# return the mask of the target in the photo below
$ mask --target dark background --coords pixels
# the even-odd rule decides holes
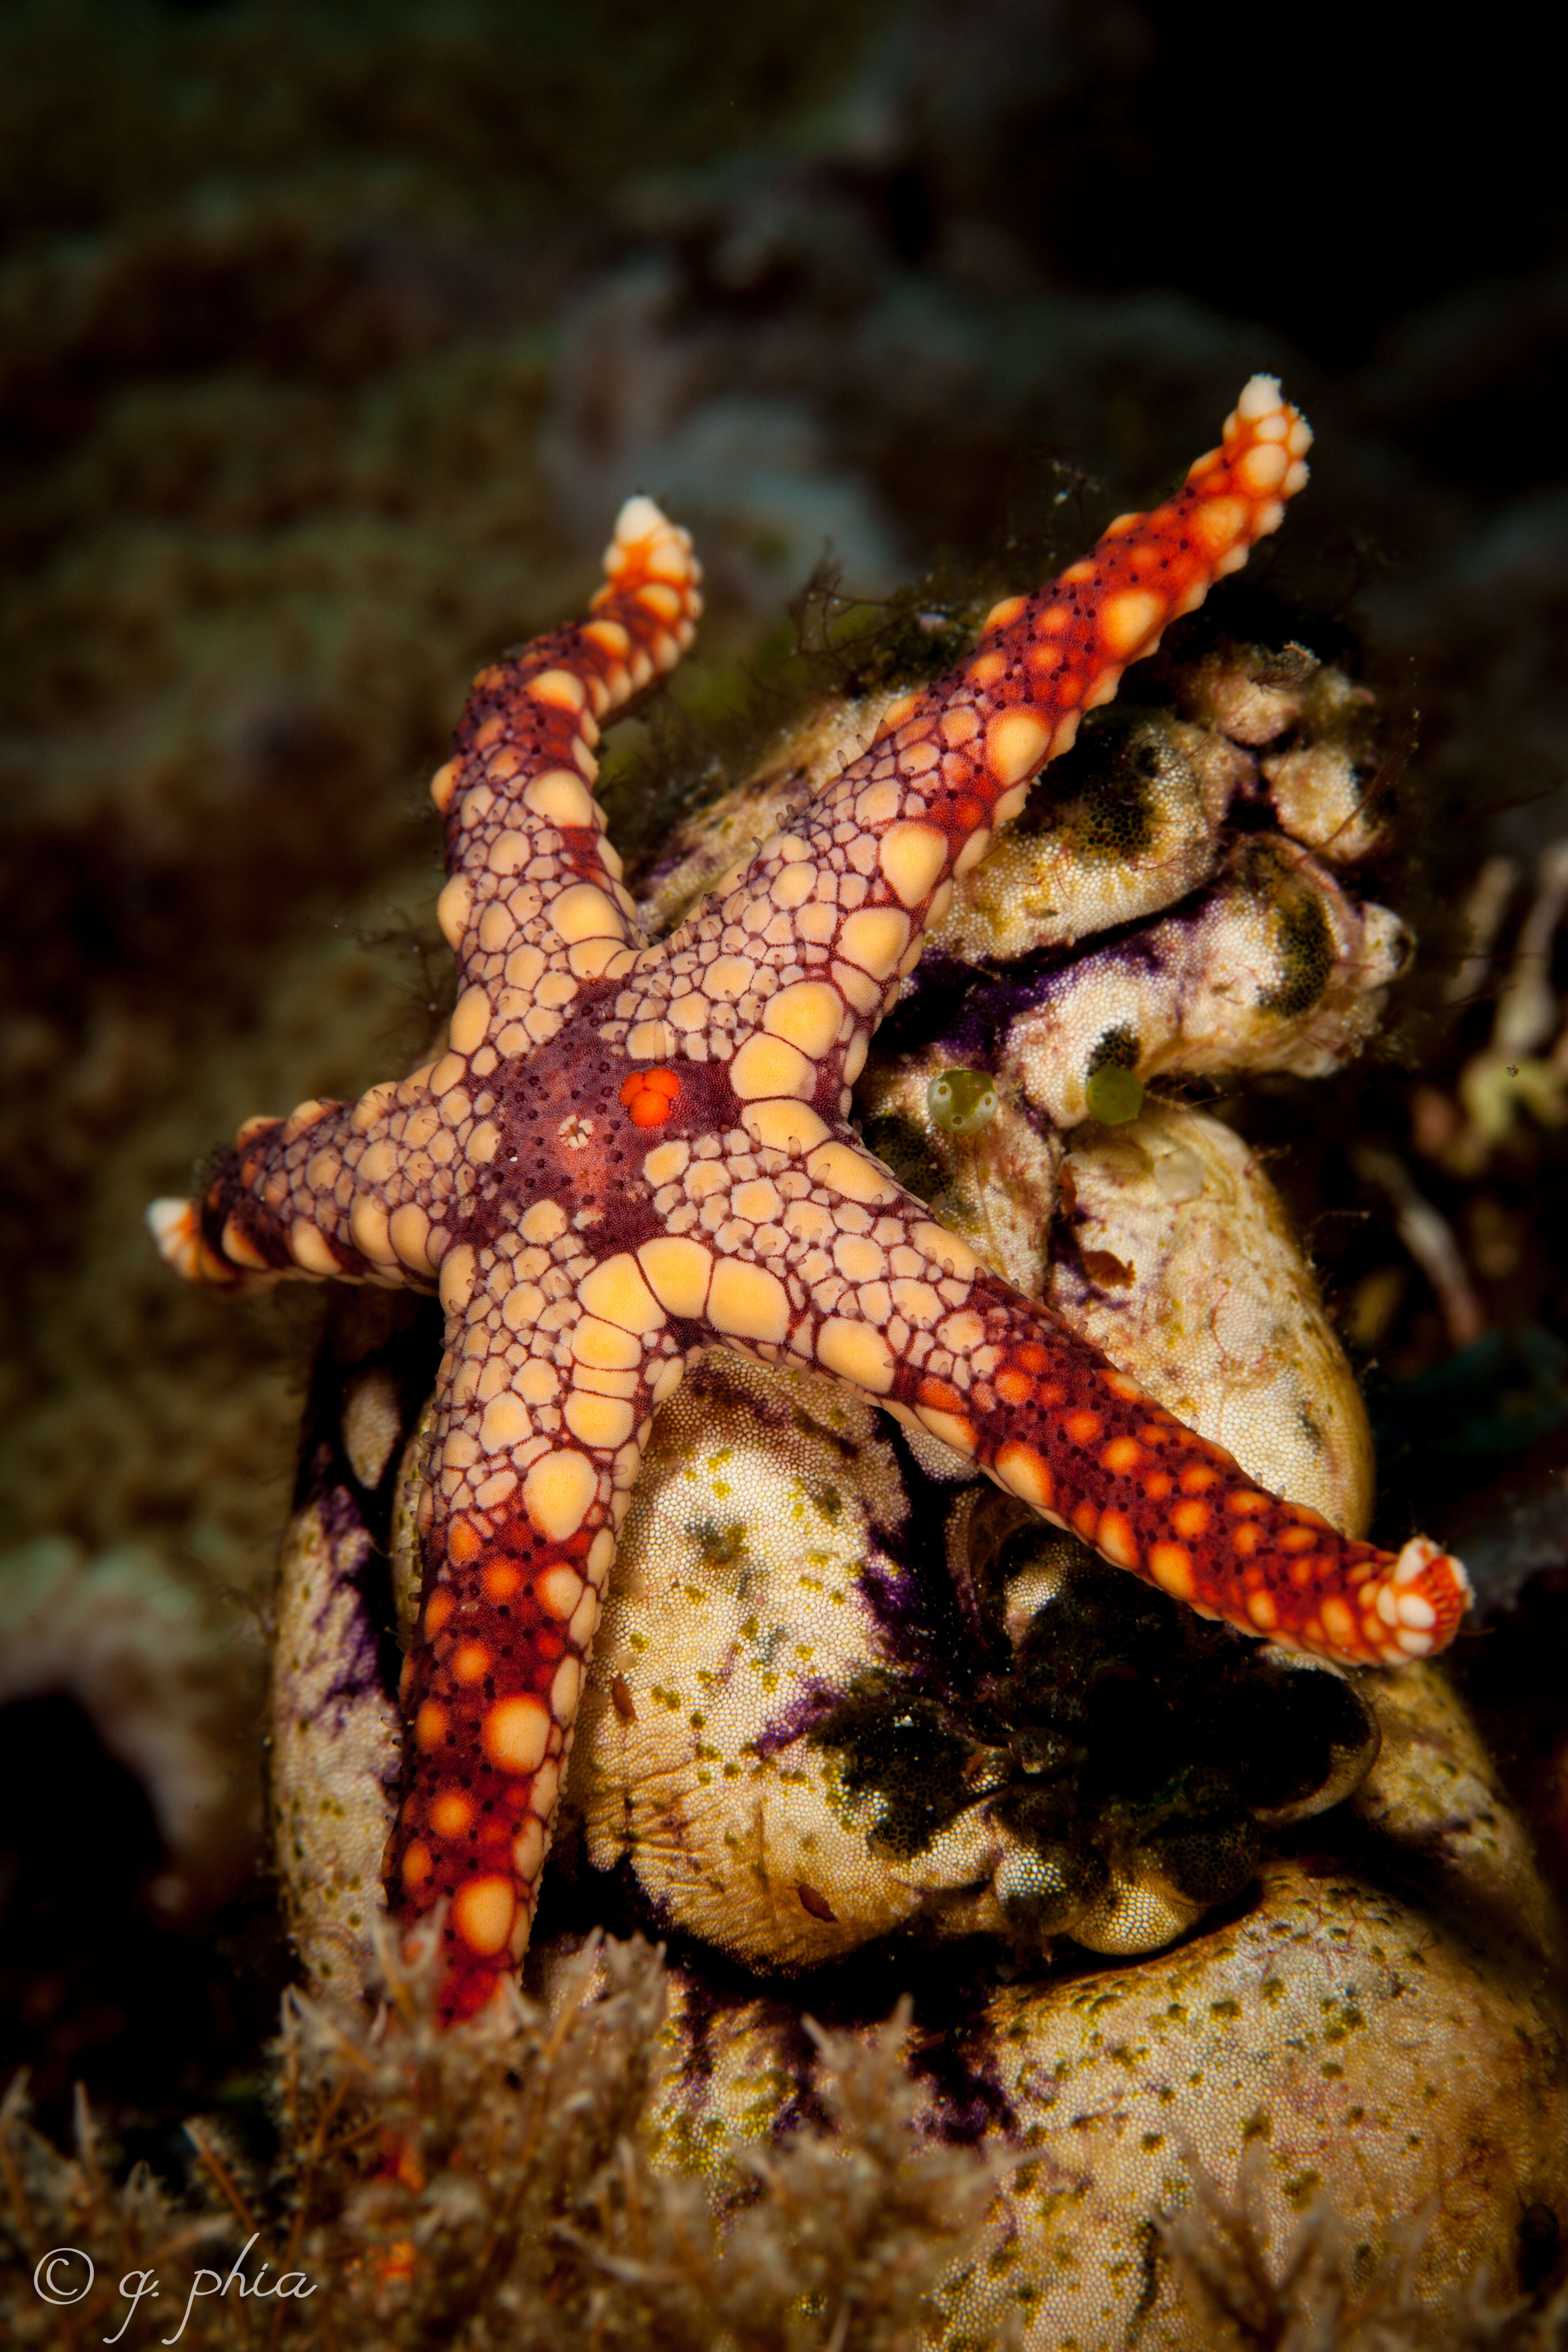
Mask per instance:
[[[231,1309],[180,1291],[152,1259],[139,1212],[249,1111],[357,1087],[416,1051],[442,985],[428,922],[439,848],[423,790],[477,662],[572,607],[622,495],[646,486],[699,532],[715,594],[705,642],[662,737],[686,792],[702,782],[702,729],[732,727],[753,669],[789,645],[788,604],[826,549],[859,592],[1006,560],[1009,541],[1079,551],[1108,512],[1150,499],[1204,446],[1252,369],[1277,369],[1318,428],[1313,484],[1261,572],[1272,598],[1331,616],[1407,744],[1397,857],[1373,878],[1420,929],[1425,952],[1378,1055],[1329,1087],[1264,1087],[1225,1107],[1266,1144],[1372,1385],[1385,1436],[1383,1529],[1464,1515],[1500,1601],[1561,1555],[1565,1302],[1558,1131],[1526,1117],[1478,1171],[1419,1164],[1414,1090],[1447,1094],[1489,1031],[1495,980],[1450,1005],[1461,898],[1489,850],[1520,862],[1505,943],[1530,898],[1529,864],[1565,827],[1568,267],[1557,94],[1522,14],[1360,9],[1258,12],[1117,0],[784,0],[774,7],[284,0],[0,7],[0,836],[5,866],[0,1113],[7,1341],[0,1442],[5,1499],[0,1634],[0,2059],[28,2058],[54,2126],[79,2073],[150,2147],[193,2103],[247,2100],[284,1968],[256,1861],[257,1662],[317,1307],[304,1297]],[[55,1610],[83,1657],[109,1639],[94,1581],[107,1559],[122,1580],[127,1655],[158,1648],[134,1593],[172,1588],[190,1601],[192,1675],[228,1694],[227,1830],[182,1858],[124,1754],[123,1716],[163,1703],[152,1666],[93,1710],[37,1627]],[[1458,1236],[1485,1328],[1468,1349],[1355,1159],[1368,1139],[1404,1158]],[[1512,1724],[1521,1784],[1552,1746],[1560,1601],[1551,1574],[1532,1586],[1530,1641],[1478,1653],[1476,1690]],[[634,852],[665,820],[626,788],[616,816]]]

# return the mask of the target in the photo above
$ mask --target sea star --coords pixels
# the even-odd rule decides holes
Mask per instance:
[[[224,1288],[287,1273],[438,1287],[447,1322],[429,1483],[419,1633],[403,1674],[410,1760],[387,1874],[405,1921],[446,1902],[443,2005],[453,2018],[479,2010],[523,1951],[598,1610],[655,1408],[674,1391],[694,1351],[715,1340],[773,1362],[811,1364],[950,1445],[1115,1563],[1243,1629],[1352,1663],[1403,1663],[1451,1639],[1469,1591],[1462,1568],[1422,1537],[1394,1556],[1342,1538],[1312,1510],[1276,1499],[982,1262],[863,1149],[847,1114],[870,1038],[963,874],[1122,673],[1277,525],[1306,477],[1310,432],[1271,379],[1258,376],[1176,495],[1147,515],[1125,514],[1049,587],[998,604],[961,667],[889,709],[871,744],[661,944],[643,947],[592,790],[599,719],[678,662],[701,606],[690,541],[642,496],[622,509],[592,617],[481,671],[432,794],[446,818],[448,879],[437,907],[461,976],[447,1052],[404,1081],[247,1124],[199,1201],[155,1203],[151,1219],[165,1256],[188,1277]]]

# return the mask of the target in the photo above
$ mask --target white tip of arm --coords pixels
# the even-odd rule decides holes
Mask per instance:
[[[194,1206],[189,1199],[164,1197],[153,1201],[145,1210],[146,1222],[162,1257],[187,1280],[199,1279]]]
[[[669,527],[668,519],[656,502],[645,494],[635,494],[625,501],[617,516],[613,531],[613,543],[621,547],[634,546]]]
[[[1280,381],[1278,377],[1262,373],[1252,375],[1237,402],[1237,414],[1244,422],[1257,422],[1283,406]]]

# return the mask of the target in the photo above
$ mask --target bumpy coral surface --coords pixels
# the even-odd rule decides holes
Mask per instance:
[[[910,2035],[906,2054],[926,2090],[925,2126],[934,2138],[990,2144],[1007,2162],[983,2248],[943,2282],[938,2340],[955,2349],[1012,2315],[1030,2352],[1073,2345],[1115,2352],[1135,2346],[1202,2352],[1219,2342],[1290,2342],[1285,2332],[1228,2335],[1170,2259],[1164,2231],[1193,2205],[1194,2163],[1226,2187],[1252,2174],[1263,2274],[1283,2275],[1314,2224],[1355,2250],[1357,2285],[1381,2316],[1374,2273],[1400,2241],[1435,2342],[1463,2342],[1461,2313],[1482,2267],[1506,2294],[1518,2277],[1520,2217],[1566,2194],[1562,2021],[1540,1958],[1477,1937],[1470,1923],[1510,1869],[1522,1902],[1490,1916],[1527,1922],[1540,1897],[1525,1840],[1468,1728],[1432,1668],[1418,1667],[1389,1728],[1388,1753],[1356,1800],[1390,1836],[1357,1854],[1269,1859],[1249,1910],[1172,1953],[1091,1975],[999,1981],[984,1969]],[[792,2002],[764,1990],[741,1992],[690,1963],[675,1971],[667,2066],[654,2114],[665,2163],[723,2160],[736,2126],[765,2140],[784,2116],[812,2110],[816,2057]],[[1439,1778],[1453,1801],[1440,1827],[1426,1809],[1405,1810],[1411,1767]],[[1467,1799],[1490,1817],[1479,1839],[1458,1823]],[[1342,2336],[1319,2315],[1323,2344],[1368,2341],[1347,2321]],[[1453,1907],[1432,1898],[1443,1878]]]
[[[917,2022],[900,2028],[920,2120],[914,2147],[999,2159],[985,2241],[947,2266],[935,2332],[956,2347],[1021,2319],[1026,2344],[1215,2343],[1212,2318],[1162,2246],[1193,2196],[1193,2157],[1224,2187],[1249,2176],[1259,2277],[1285,2279],[1312,2231],[1355,2245],[1352,2307],[1402,2254],[1440,2342],[1484,2255],[1502,2299],[1513,2290],[1516,2221],[1568,2195],[1552,1918],[1523,1829],[1436,1669],[1359,1680],[1268,1652],[1113,1573],[820,1375],[761,1368],[715,1350],[658,1416],[600,1630],[567,1784],[580,1860],[603,1866],[571,1899],[622,1907],[628,1882],[679,1954],[637,2150],[726,2204],[752,2178],[741,2141],[768,2180],[826,2120],[844,2167],[860,2162],[803,2011],[864,2033],[905,1983],[918,1989]],[[281,1871],[307,1974],[349,2031],[373,1962],[378,1858],[396,1805],[395,1659],[382,1549],[391,1543],[410,1620],[417,1610],[418,1437],[396,1464],[436,1336],[393,1298],[338,1332],[312,1410],[306,1491],[284,1568],[276,1714]],[[504,2050],[471,2121],[440,2067],[397,2068],[396,2128],[459,2175],[521,2098]],[[529,1955],[531,1979],[568,2031],[581,1985],[559,1927]],[[1170,1953],[1144,1956],[1257,1870],[1245,1897]],[[458,2253],[447,2235],[415,2283],[428,2295]],[[377,2189],[418,2212],[415,2180]],[[1086,1969],[1074,1942],[1122,1958]]]
[[[448,1330],[425,1517],[421,1625],[404,1675],[413,1759],[391,1865],[405,1916],[445,1904],[450,2011],[478,2009],[522,1952],[599,1606],[652,1420],[705,1341],[816,1368],[977,1463],[1025,1503],[1198,1610],[1337,1658],[1402,1663],[1451,1639],[1466,1603],[1464,1570],[1422,1538],[1391,1557],[1259,1489],[1237,1464],[993,1274],[864,1150],[847,1116],[871,1036],[963,877],[1134,660],[1274,528],[1306,476],[1307,429],[1270,379],[1256,377],[1180,492],[1147,516],[1126,515],[1048,588],[994,607],[975,653],[945,678],[885,709],[874,740],[668,940],[644,949],[591,793],[598,719],[677,661],[701,608],[689,539],[640,499],[622,511],[593,618],[483,672],[433,793],[447,817],[449,879],[438,910],[462,980],[447,1052],[401,1085],[249,1123],[198,1202],[159,1203],[153,1225],[173,1264],[217,1287],[291,1273],[439,1287]]]

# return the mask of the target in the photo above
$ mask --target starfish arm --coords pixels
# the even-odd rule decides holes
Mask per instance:
[[[1470,1591],[1461,1565],[1419,1537],[1394,1556],[1342,1537],[1315,1512],[1261,1492],[1229,1454],[1185,1427],[1041,1306],[1004,1284],[842,1128],[817,1143],[753,1148],[743,1131],[710,1157],[672,1137],[648,1155],[666,1232],[636,1248],[636,1265],[661,1305],[705,1335],[771,1360],[807,1363],[929,1430],[1113,1562],[1243,1630],[1349,1664],[1400,1664],[1446,1646],[1458,1627]]]
[[[446,1055],[401,1086],[374,1087],[354,1106],[308,1101],[284,1119],[250,1120],[197,1201],[164,1199],[147,1213],[160,1253],[186,1278],[216,1288],[253,1287],[284,1276],[432,1285],[447,1234],[443,1203],[461,1198],[497,1150],[484,1086],[505,1056],[527,1054],[556,1034],[583,982],[631,967],[635,913],[592,791],[598,717],[625,703],[689,646],[701,604],[689,534],[670,525],[649,499],[633,498],[619,515],[590,621],[533,641],[516,657],[481,671],[432,794],[447,820],[449,880],[437,904],[438,920],[458,954],[460,989]],[[441,1155],[441,1127],[453,1129],[460,1150]]]
[[[1009,598],[988,615],[976,653],[943,679],[892,706],[869,747],[825,788],[791,828],[764,844],[717,907],[700,911],[627,981],[612,1035],[634,1059],[661,1060],[710,1036],[715,1009],[729,1022],[721,1050],[742,1097],[790,1095],[843,1113],[874,1030],[919,955],[923,930],[945,913],[954,880],[980,860],[996,826],[1017,815],[1038,770],[1073,743],[1083,711],[1112,698],[1126,664],[1153,651],[1169,622],[1197,608],[1214,582],[1245,564],[1249,547],[1279,526],[1285,501],[1306,483],[1310,430],[1270,377],[1249,382],[1225,426],[1222,446],[1195,462],[1182,489],[1156,509],[1115,520],[1092,551],[1034,595]]]
[[[1260,1491],[1228,1453],[1187,1428],[1044,1307],[1004,1283],[845,1132],[769,1174],[695,1160],[685,1170],[686,1207],[698,1213],[683,1236],[646,1244],[637,1255],[662,1298],[679,1283],[679,1306],[715,1337],[772,1360],[811,1363],[972,1457],[999,1483],[1119,1565],[1235,1626],[1349,1664],[1402,1664],[1446,1646],[1457,1631],[1470,1595],[1463,1566],[1419,1537],[1395,1556],[1341,1536],[1318,1513]]]
[[[443,2002],[449,2018],[474,2014],[524,1950],[601,1598],[655,1405],[678,1386],[686,1359],[665,1314],[627,1254],[595,1262],[555,1203],[542,1203],[496,1249],[459,1244],[442,1262],[447,1340],[422,1538],[426,1568],[417,1634],[405,1668],[402,1699],[414,1733],[404,1798],[387,1863],[404,1919],[412,1922],[444,1901]]]
[[[374,1087],[355,1103],[307,1100],[285,1118],[262,1117],[247,1121],[196,1199],[155,1201],[148,1211],[148,1222],[164,1258],[187,1279],[215,1288],[258,1287],[282,1276],[361,1280],[390,1286],[434,1286],[436,1268],[426,1253],[437,1181],[442,1108],[430,1091],[430,1066],[404,1081]]]
[[[583,983],[630,970],[639,940],[633,901],[621,884],[621,860],[604,836],[605,816],[593,794],[600,719],[624,705],[657,675],[670,670],[691,642],[701,604],[689,534],[669,524],[650,499],[637,496],[625,504],[605,555],[606,584],[593,600],[593,618],[533,641],[513,656],[481,671],[431,793],[446,819],[448,880],[437,903],[437,919],[458,960],[459,995],[452,1024],[452,1046],[463,1053],[524,1054],[558,1033]]]
[[[970,1297],[939,1326],[952,1368],[900,1366],[891,1391],[934,1434],[973,1458],[1004,1487],[1081,1538],[1110,1562],[1240,1630],[1350,1665],[1401,1665],[1447,1646],[1458,1631],[1471,1593],[1463,1565],[1421,1536],[1395,1555],[1343,1537],[1317,1512],[1260,1490],[1228,1453],[1188,1428],[1045,1310],[981,1269],[973,1277]]]

